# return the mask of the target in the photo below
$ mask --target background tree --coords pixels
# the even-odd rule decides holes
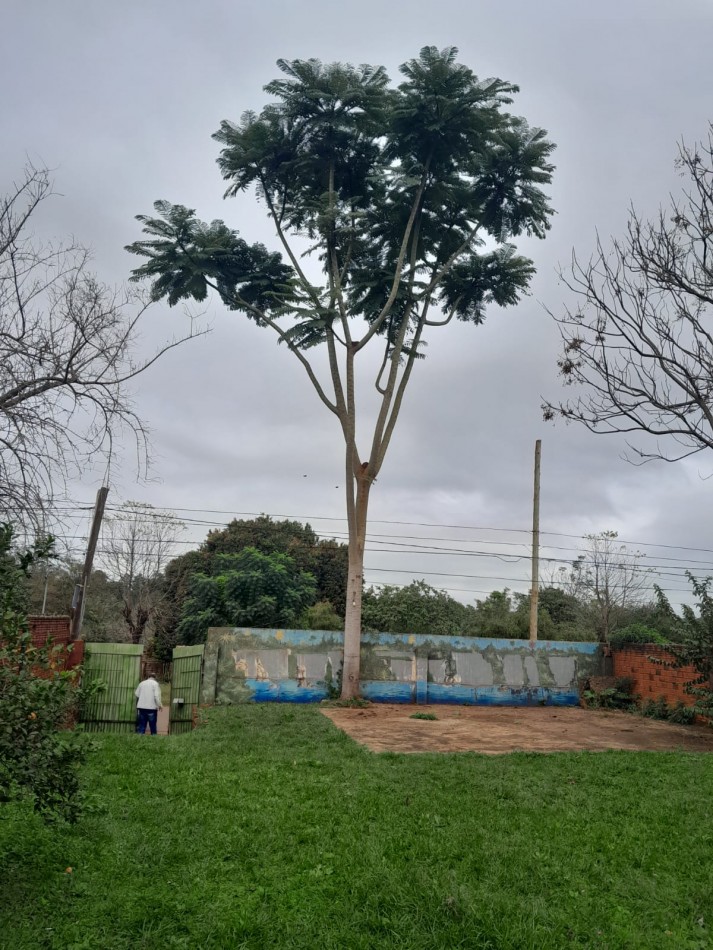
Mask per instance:
[[[82,564],[71,560],[59,558],[36,564],[26,581],[27,595],[27,610],[30,615],[68,615],[77,582],[81,576]],[[88,641],[104,641],[119,642],[127,639],[127,629],[122,614],[122,601],[120,584],[112,579],[102,569],[93,569],[91,579],[90,592],[86,602],[82,626],[82,638]]]
[[[338,631],[343,630],[344,619],[335,612],[329,600],[321,600],[311,606],[307,607],[298,621],[298,629],[315,630]]]
[[[509,239],[522,234],[544,237],[551,211],[541,186],[550,182],[552,147],[544,133],[505,111],[518,87],[498,79],[482,81],[456,60],[457,50],[427,47],[400,68],[405,80],[393,89],[383,67],[323,64],[316,60],[277,61],[283,75],[265,88],[275,99],[258,113],[246,112],[239,123],[224,121],[214,137],[224,146],[218,161],[231,196],[253,188],[271,217],[284,258],[259,244],[250,245],[219,220],[205,225],[186,207],[157,201],[158,217],[139,216],[146,237],[128,249],[148,259],[134,271],[134,279],[151,279],[153,299],[204,299],[211,288],[226,305],[273,332],[302,365],[322,402],[335,417],[344,440],[349,555],[344,646],[343,697],[358,694],[364,550],[370,490],[382,467],[415,362],[422,355],[427,333],[456,319],[479,325],[489,304],[513,305],[526,289],[534,270],[531,260],[517,255]],[[357,357],[373,350],[372,344],[382,347],[374,380],[379,405],[364,449],[357,446]],[[329,372],[325,382],[305,353],[317,345],[325,345]],[[311,252],[320,266],[307,271],[303,251]]]
[[[195,574],[191,581],[190,595],[184,604],[178,630],[180,642],[189,644],[204,642],[208,628],[216,626],[228,626],[278,628],[295,628],[306,607],[314,603],[316,587],[312,575],[299,570],[288,555],[277,553],[266,555],[249,546],[236,555],[218,554],[213,562],[213,574]]]
[[[563,582],[570,593],[578,599],[582,610],[580,622],[583,626],[590,628],[601,642],[608,642],[613,631],[626,624],[642,618],[635,613],[651,599],[648,593],[651,586],[651,572],[643,563],[644,555],[639,552],[632,552],[618,540],[618,534],[614,531],[604,531],[597,534],[586,535],[587,550],[574,561]]]
[[[179,642],[178,627],[194,575],[220,573],[215,568],[216,558],[221,554],[238,554],[247,547],[252,547],[264,554],[282,553],[290,556],[298,570],[311,574],[316,583],[315,600],[329,603],[329,614],[332,618],[329,627],[313,626],[317,620],[304,618],[309,629],[343,629],[346,592],[347,546],[334,540],[320,539],[309,524],[288,520],[276,521],[265,514],[254,519],[234,520],[224,528],[212,531],[196,551],[190,551],[170,561],[164,572],[164,597],[155,618],[155,652],[159,658],[170,660],[173,648]]]
[[[89,251],[75,244],[57,246],[39,243],[32,230],[39,205],[52,194],[48,170],[27,166],[22,177],[0,200],[0,519],[42,528],[43,515],[67,475],[77,471],[79,464],[100,454],[110,455],[116,433],[130,431],[135,438],[140,463],[145,461],[146,429],[126,393],[126,385],[181,340],[171,342],[148,360],[135,360],[134,342],[148,303],[137,294],[114,290],[100,283],[89,269]]]
[[[713,290],[713,127],[709,127],[708,139],[692,148],[680,145],[677,165],[688,180],[688,189],[652,222],[643,221],[632,209],[626,237],[606,251],[598,239],[594,256],[584,265],[573,255],[572,268],[563,281],[579,298],[576,307],[556,317],[565,347],[558,367],[567,384],[583,388],[583,394],[570,402],[543,405],[546,419],[558,416],[581,423],[595,433],[640,432],[656,436],[656,442],[632,450],[640,461],[656,458],[673,461],[713,447],[713,328],[710,321]]]
[[[249,520],[233,520],[225,528],[209,532],[200,550],[207,562],[215,555],[221,553],[238,553],[246,547],[253,547],[263,553],[283,553],[292,558],[299,569],[313,574],[317,584],[317,595],[319,599],[329,600],[335,611],[343,617],[346,599],[346,576],[348,561],[348,546],[331,539],[320,539],[310,525],[293,520],[275,520],[264,514]]]
[[[99,559],[108,573],[118,584],[121,598],[121,611],[131,643],[141,643],[165,596],[164,569],[175,554],[175,544],[185,527],[172,512],[159,510],[149,505],[128,501],[113,514],[106,517],[103,521]],[[88,600],[93,596],[91,587]]]
[[[362,609],[362,621],[364,630],[378,632],[448,635],[467,635],[473,627],[474,608],[461,603],[446,593],[435,589],[422,580],[414,580],[411,584],[401,587],[386,585],[378,589],[371,587],[365,591]]]

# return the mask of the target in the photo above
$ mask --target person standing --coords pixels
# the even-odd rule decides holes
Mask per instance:
[[[160,686],[153,674],[148,674],[147,678],[141,681],[135,691],[137,702],[137,716],[136,733],[144,735],[148,723],[151,735],[157,735],[157,719],[158,711],[162,709]]]

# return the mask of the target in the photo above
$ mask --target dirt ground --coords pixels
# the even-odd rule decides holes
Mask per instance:
[[[352,738],[375,752],[386,751],[408,753],[472,751],[489,754],[505,753],[517,750],[542,752],[616,749],[635,751],[639,750],[713,752],[713,728],[705,726],[681,726],[615,711],[595,711],[572,707],[478,707],[375,704],[364,708],[325,707],[323,713]],[[416,712],[434,714],[439,718],[434,721],[409,718]]]

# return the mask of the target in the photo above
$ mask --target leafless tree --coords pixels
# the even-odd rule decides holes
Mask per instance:
[[[185,527],[172,512],[156,509],[149,505],[133,502],[127,502],[105,519],[102,528],[102,536],[98,557],[109,576],[120,584],[123,616],[132,644],[141,642],[164,597],[163,571],[169,560],[176,556],[176,542]]]
[[[558,416],[581,423],[595,433],[646,432],[656,440],[644,447],[632,448],[634,461],[642,462],[655,458],[673,461],[713,447],[713,328],[711,322],[713,299],[713,125],[709,126],[707,139],[691,148],[681,143],[677,165],[688,184],[681,199],[671,199],[669,210],[661,210],[654,222],[644,222],[632,208],[626,236],[606,252],[598,238],[596,252],[585,266],[575,257],[563,282],[580,297],[578,306],[557,317],[564,345],[558,368],[567,383],[583,387],[584,393],[573,401],[542,405],[546,419]]]
[[[649,599],[648,594],[651,584],[651,572],[642,562],[645,555],[637,551],[632,551],[619,541],[617,531],[604,531],[584,536],[587,543],[585,552],[574,561],[563,588],[574,596],[587,608],[598,636],[602,642],[608,642],[611,634],[627,610],[641,606]]]
[[[146,465],[147,432],[127,393],[127,385],[166,352],[195,334],[192,329],[183,339],[174,339],[147,360],[134,358],[136,332],[148,304],[138,293],[113,289],[99,282],[89,269],[89,252],[78,244],[56,245],[40,242],[31,231],[32,220],[42,202],[53,193],[48,170],[27,165],[22,176],[0,200],[0,519],[36,527],[42,525],[44,512],[78,466],[97,454],[111,457],[116,438],[129,432],[134,439],[140,469]]]

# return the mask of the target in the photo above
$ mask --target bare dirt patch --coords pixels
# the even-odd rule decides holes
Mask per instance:
[[[408,753],[471,751],[490,754],[524,751],[552,752],[557,751],[604,750],[713,752],[713,728],[700,726],[681,726],[648,719],[617,711],[594,711],[571,707],[455,707],[439,705],[425,706],[375,704],[365,708],[327,707],[322,712],[352,738],[375,752],[386,751]],[[433,721],[409,718],[415,712],[433,713],[439,718]]]

